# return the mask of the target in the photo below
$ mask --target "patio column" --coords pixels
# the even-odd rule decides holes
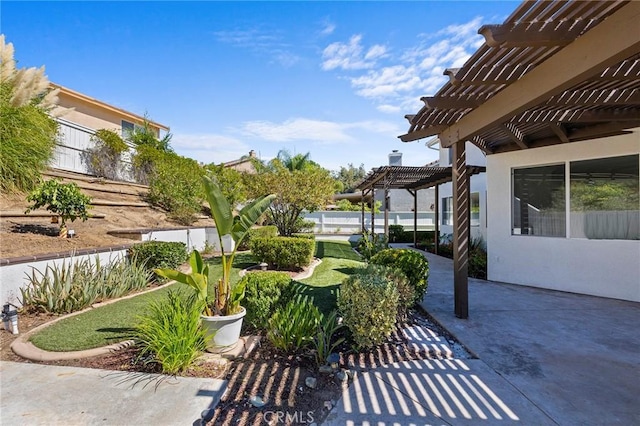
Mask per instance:
[[[414,248],[417,248],[417,194],[418,190],[415,190],[407,189],[407,193],[408,191],[413,197],[413,210],[414,214],[413,221],[414,227],[413,236]]]
[[[389,190],[385,188],[384,193],[384,201],[385,207],[384,214],[384,234],[388,241],[389,231],[389,203],[390,199],[389,194]]]
[[[458,141],[451,146],[453,150],[452,185],[453,189],[453,218],[454,232],[453,236],[454,262],[454,309],[456,317],[464,319],[468,318],[468,258],[470,214],[469,208],[470,200],[469,190],[470,186],[469,171],[466,164],[466,152],[465,141]]]
[[[366,231],[365,222],[365,191],[366,190],[362,189],[361,194],[361,231],[364,235],[365,229]]]
[[[437,256],[439,249],[439,185],[435,185],[435,203],[434,201],[435,217],[434,244],[434,252]]]
[[[375,211],[374,213],[375,207],[375,189],[372,188],[371,191],[372,200],[371,213],[371,236],[375,235]]]

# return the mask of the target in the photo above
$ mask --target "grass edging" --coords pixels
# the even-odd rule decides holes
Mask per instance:
[[[165,284],[136,293],[127,295],[122,297],[94,304],[89,307],[82,310],[61,316],[51,321],[40,325],[18,337],[10,346],[14,353],[26,359],[34,361],[55,361],[93,357],[106,354],[129,347],[135,342],[128,340],[96,348],[75,351],[59,352],[49,351],[38,348],[30,341],[31,336],[56,323],[62,320],[76,316],[95,309],[121,301],[153,292],[163,289],[171,285],[175,284],[175,281],[170,281]]]

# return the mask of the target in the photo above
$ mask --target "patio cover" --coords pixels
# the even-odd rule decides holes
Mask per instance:
[[[453,152],[455,315],[461,318],[468,318],[467,276],[468,244],[469,175],[466,165],[465,141],[471,141],[488,155],[627,133],[628,129],[640,126],[640,1],[591,1],[571,0],[557,1],[533,0],[524,2],[500,25],[484,25],[477,31],[486,38],[484,43],[461,68],[444,70],[449,79],[434,96],[421,98],[425,105],[415,114],[406,116],[410,124],[408,132],[398,137],[406,143],[438,134],[442,147],[451,147]]]

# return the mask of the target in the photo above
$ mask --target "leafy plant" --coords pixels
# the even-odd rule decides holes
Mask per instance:
[[[28,68],[17,69],[14,57],[14,49],[12,43],[5,43],[5,36],[0,34],[0,133],[1,137],[0,150],[0,191],[5,192],[15,192],[30,191],[36,186],[53,155],[59,125],[52,116],[60,112],[60,108],[56,107],[58,90],[51,90],[49,81],[44,73],[44,68]]]
[[[261,238],[252,238],[250,245],[250,250],[258,262],[265,262],[279,270],[290,270],[297,269],[310,265],[315,248],[315,244],[314,240],[309,238],[287,237],[279,237]]]
[[[407,277],[414,290],[414,299],[411,303],[410,306],[421,301],[427,290],[429,269],[428,260],[420,253],[416,251],[408,249],[387,249],[378,253],[371,258],[371,263],[388,266],[401,270]]]
[[[67,221],[74,221],[79,218],[85,221],[88,219],[88,211],[90,207],[91,198],[83,194],[77,184],[73,183],[62,184],[60,181],[53,179],[44,182],[37,187],[28,195],[27,201],[34,203],[28,207],[25,213],[44,207],[49,211],[60,216],[61,220],[60,229],[62,233]]]
[[[415,292],[406,275],[402,270],[393,267],[374,264],[370,264],[365,268],[365,273],[368,274],[382,276],[395,285],[398,293],[398,305],[396,321],[400,323],[406,320],[409,308],[414,304],[415,298]]]
[[[402,238],[404,231],[404,227],[401,225],[389,225],[389,242],[394,243],[400,242]]]
[[[149,241],[137,244],[129,248],[127,252],[128,256],[131,260],[144,266],[148,270],[152,271],[158,268],[176,268],[186,261],[188,257],[185,243],[179,242]]]
[[[367,348],[375,346],[384,342],[394,329],[398,304],[398,292],[395,285],[384,276],[368,273],[363,269],[361,272],[350,276],[343,281],[337,302],[339,311],[343,317],[343,323],[350,331],[355,344],[359,348]]]
[[[268,322],[267,337],[273,346],[284,351],[297,351],[312,344],[316,330],[321,321],[322,317],[319,311],[312,301],[306,298],[297,298],[290,301],[282,308],[277,309]]]
[[[238,250],[248,250],[250,245],[251,240],[254,238],[262,238],[275,237],[279,234],[276,226],[270,225],[255,228],[251,228],[248,232],[247,236],[242,243],[242,245]]]
[[[362,255],[365,260],[368,260],[377,253],[387,248],[388,244],[385,236],[380,236],[375,234],[371,234],[368,230],[364,230],[361,238],[358,242],[357,248],[358,252]]]
[[[146,314],[140,318],[140,322],[135,328],[135,336],[141,348],[140,356],[151,355],[162,367],[162,372],[168,374],[176,374],[186,370],[206,347],[206,333],[200,325],[200,315],[202,308],[200,300],[194,297],[186,298],[178,292],[170,291],[165,299],[151,304]]]
[[[122,138],[116,132],[105,129],[101,129],[96,131],[91,140],[95,146],[87,151],[87,158],[91,171],[94,175],[103,177],[113,180],[117,180],[120,178],[119,173],[122,168],[121,157],[124,152],[129,148]]]
[[[334,352],[337,347],[346,340],[342,337],[335,339],[335,334],[343,327],[338,321],[337,311],[333,310],[326,316],[323,315],[320,323],[317,328],[316,334],[313,340],[313,345],[315,349],[315,355],[317,366],[325,365],[330,354]]]
[[[271,315],[275,309],[283,305],[293,296],[293,289],[291,285],[292,279],[286,272],[268,271],[261,272],[251,272],[246,274],[240,281],[246,286],[244,306],[247,310],[246,320],[253,327],[259,329],[265,328]]]
[[[140,265],[122,260],[103,267],[97,256],[93,262],[88,258],[75,262],[71,259],[68,264],[65,260],[61,265],[55,264],[47,266],[43,272],[34,268],[28,279],[28,285],[21,289],[22,303],[28,310],[50,313],[71,313],[85,308],[98,301],[119,297],[134,291],[144,289],[149,281],[149,273]]]
[[[231,315],[240,311],[240,301],[244,296],[244,287],[237,285],[232,289],[230,279],[231,271],[237,248],[242,242],[251,228],[266,211],[275,196],[271,195],[260,197],[243,207],[235,218],[228,201],[222,193],[216,182],[206,175],[203,180],[213,219],[215,223],[221,250],[222,276],[218,281],[215,288],[215,296],[212,304],[207,303],[209,279],[209,268],[204,263],[200,254],[196,249],[192,254],[190,261],[192,272],[188,275],[174,269],[155,269],[156,274],[188,285],[195,289],[200,299],[206,303],[204,310],[207,315]],[[226,254],[223,239],[224,235],[230,235],[235,245],[230,254]]]

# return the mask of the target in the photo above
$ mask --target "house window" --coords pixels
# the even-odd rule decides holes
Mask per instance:
[[[442,225],[453,225],[453,197],[442,198]]]
[[[126,138],[133,132],[135,127],[134,123],[128,122],[124,120],[123,119],[121,123],[122,131],[122,138]]]
[[[640,236],[639,158],[638,154],[619,157],[570,162],[570,232],[572,238],[639,240]]]
[[[475,192],[470,194],[470,226],[480,226],[480,193]]]
[[[559,237],[566,237],[565,164],[556,165],[517,169],[512,170],[512,234]]]

